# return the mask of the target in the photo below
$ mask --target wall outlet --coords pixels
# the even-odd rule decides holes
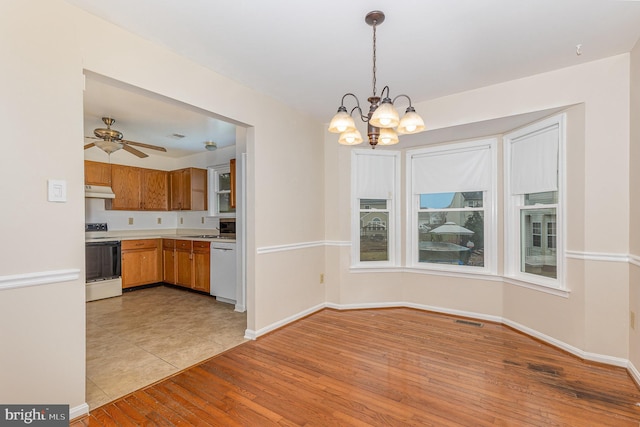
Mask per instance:
[[[184,219],[182,216],[180,219],[180,224],[183,224],[184,223]]]
[[[324,282],[324,275],[322,272],[320,275],[320,284],[323,284]]]
[[[162,222],[162,218],[158,217],[157,220],[157,224],[161,224]]]
[[[134,219],[133,217],[129,217],[128,219],[128,223],[129,225],[133,225],[134,223]]]
[[[630,311],[630,325],[631,329],[635,330],[636,326],[636,320],[635,313],[634,311]]]
[[[201,223],[204,224],[205,222],[205,217],[201,217]]]

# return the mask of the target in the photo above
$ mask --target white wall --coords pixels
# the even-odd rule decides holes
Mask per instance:
[[[487,316],[499,316],[574,347],[583,352],[604,355],[615,360],[628,358],[628,306],[629,278],[626,260],[629,241],[629,162],[629,54],[617,56],[416,104],[415,108],[425,119],[428,129],[441,129],[538,111],[577,105],[569,110],[568,177],[569,193],[567,250],[575,255],[567,261],[567,281],[571,294],[566,298],[507,284],[470,279],[397,272],[362,274],[349,272],[349,250],[338,244],[328,246],[326,253],[331,280],[326,291],[329,301],[340,304],[394,300]],[[325,176],[325,184],[334,188],[325,190],[327,206],[338,206],[334,211],[326,210],[327,240],[349,242],[349,188],[349,147],[337,147],[334,135],[325,134],[325,171],[337,171],[338,177]]]

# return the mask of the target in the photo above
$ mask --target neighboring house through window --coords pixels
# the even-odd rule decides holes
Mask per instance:
[[[494,194],[496,182],[495,171],[496,156],[495,152],[497,143],[495,139],[483,140],[410,150],[407,154],[408,173],[407,196],[412,219],[408,228],[408,265],[419,268],[454,270],[469,272],[495,272],[496,259],[495,254],[496,243]]]

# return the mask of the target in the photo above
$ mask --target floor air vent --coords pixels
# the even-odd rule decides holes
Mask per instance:
[[[456,323],[472,326],[478,327],[482,327],[483,325],[483,324],[479,322],[465,320],[457,319],[453,321]]]

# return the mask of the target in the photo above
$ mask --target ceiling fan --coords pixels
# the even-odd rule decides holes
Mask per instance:
[[[115,119],[108,117],[102,117],[102,121],[106,124],[107,128],[98,128],[94,130],[95,137],[84,137],[88,139],[96,139],[97,141],[85,145],[84,150],[95,146],[110,154],[118,150],[122,149],[141,158],[149,157],[148,155],[132,146],[136,146],[164,152],[168,151],[165,148],[158,146],[131,141],[123,139],[123,133],[111,128],[111,126],[115,121]]]

